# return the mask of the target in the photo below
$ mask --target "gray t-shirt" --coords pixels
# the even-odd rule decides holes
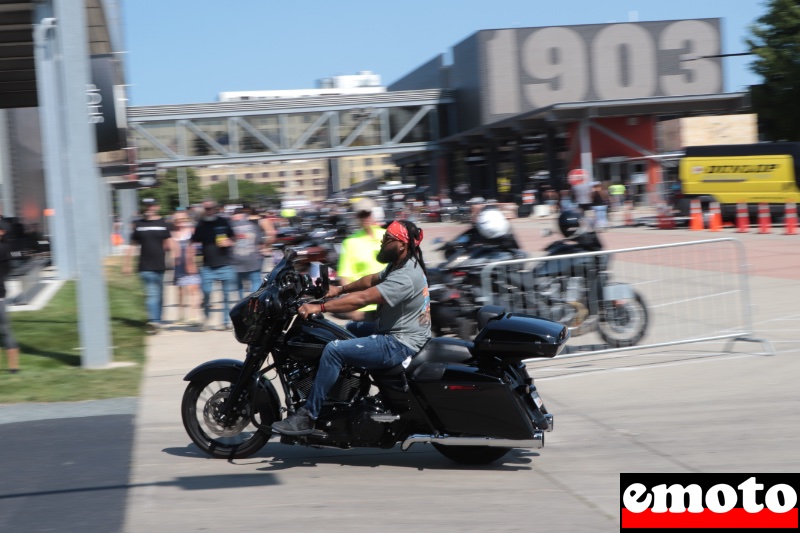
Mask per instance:
[[[233,229],[235,237],[232,256],[234,265],[237,272],[251,272],[260,271],[262,267],[263,259],[260,250],[260,246],[263,240],[264,233],[257,224],[247,219],[241,220],[232,220],[231,225]]]
[[[392,334],[399,342],[418,352],[431,336],[430,299],[427,280],[416,260],[412,258],[408,260],[404,266],[395,270],[389,270],[391,265],[380,273],[381,282],[376,287],[387,303],[379,305],[377,332],[384,334]]]

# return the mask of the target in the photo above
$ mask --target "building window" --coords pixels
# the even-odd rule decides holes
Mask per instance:
[[[372,179],[374,176],[374,172],[370,170],[368,171],[366,171],[366,179]]]
[[[285,177],[286,175],[286,171],[282,170],[279,172],[279,176],[281,177]]]
[[[314,181],[314,185],[317,186],[324,186],[325,184],[325,180],[323,179],[315,179]]]
[[[392,165],[392,160],[390,156],[387,156],[383,158],[383,164],[386,165]]]
[[[366,158],[364,161],[365,166],[372,166],[373,162],[372,158]]]
[[[250,180],[254,179],[253,178],[253,174],[251,173],[246,173],[245,175],[245,179]]]
[[[268,178],[270,177],[270,173],[268,172],[262,172],[262,178]]]
[[[321,172],[322,171],[318,168],[314,168],[312,171],[312,174],[315,175],[319,175]]]
[[[214,182],[220,181],[219,180],[219,176],[217,175],[212,175],[211,177],[211,181]]]

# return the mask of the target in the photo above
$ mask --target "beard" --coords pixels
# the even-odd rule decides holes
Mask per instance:
[[[388,248],[382,247],[376,257],[377,261],[383,264],[395,263],[400,256],[400,253],[397,249],[393,250]]]

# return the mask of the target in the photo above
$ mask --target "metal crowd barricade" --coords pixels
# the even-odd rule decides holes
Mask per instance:
[[[768,355],[774,355],[774,349],[767,340],[754,337],[745,250],[741,241],[731,238],[709,240],[556,256],[520,259],[486,264],[481,273],[483,302],[502,306],[509,312],[525,313],[563,322],[570,326],[573,336],[568,345],[571,349],[560,358],[708,341],[729,340],[724,350],[729,351],[736,341],[760,342]],[[644,337],[634,346],[612,348],[608,346],[594,329],[591,316],[598,311],[595,304],[582,305],[578,294],[588,294],[589,303],[601,290],[596,281],[605,274],[612,283],[628,283],[642,297],[648,314],[648,326]],[[544,272],[556,272],[566,259],[579,259],[591,265],[600,257],[601,270],[586,267],[571,273],[572,280],[562,280],[560,288]],[[568,293],[572,290],[573,305],[540,305],[559,290]]]

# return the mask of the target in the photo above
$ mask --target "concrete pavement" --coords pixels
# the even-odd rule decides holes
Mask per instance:
[[[800,369],[800,334],[798,237],[777,235],[723,235],[741,237],[748,249],[757,334],[772,341],[779,355],[772,357],[757,355],[759,345],[736,344],[734,353],[723,353],[721,344],[684,345],[667,349],[610,354],[562,361],[555,359],[532,364],[543,398],[556,417],[556,431],[548,434],[545,448],[536,452],[516,450],[496,465],[468,468],[451,463],[428,446],[418,445],[408,450],[330,450],[281,445],[274,439],[252,458],[227,462],[206,458],[192,445],[181,424],[179,406],[186,372],[197,364],[219,357],[243,358],[243,349],[229,332],[200,332],[174,327],[148,339],[147,365],[137,413],[124,532],[223,530],[235,531],[328,529],[334,531],[441,531],[528,531],[535,527],[557,532],[614,531],[619,527],[619,472],[783,472],[800,470],[796,453],[800,440],[800,414],[796,408],[796,377]],[[609,248],[713,238],[724,234],[625,228],[603,234]],[[538,235],[552,220],[524,219],[513,222],[527,249],[540,250],[550,239]],[[450,224],[425,225],[428,262],[434,264],[433,237],[453,237],[461,228]]]

